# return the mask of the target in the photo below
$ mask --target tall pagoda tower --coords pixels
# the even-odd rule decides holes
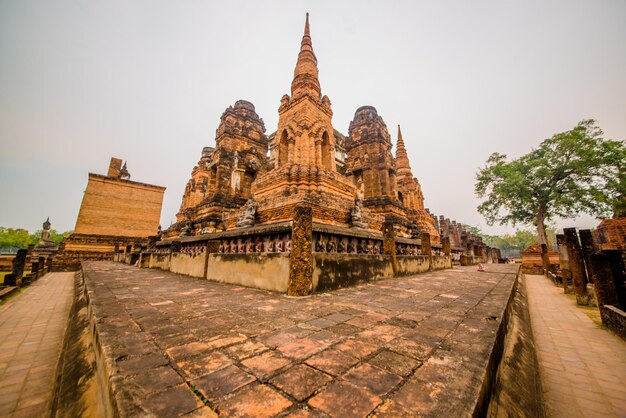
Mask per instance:
[[[418,225],[420,232],[425,232],[429,234],[433,243],[439,243],[439,234],[431,216],[424,207],[424,198],[419,181],[413,175],[402,135],[400,125],[398,125],[398,138],[396,146],[396,155],[395,160],[396,174],[396,178],[398,190],[398,197],[405,207],[407,212],[407,217]]]
[[[354,205],[355,185],[337,171],[335,157],[336,142],[332,122],[333,113],[330,100],[326,95],[322,95],[318,76],[317,59],[313,50],[308,13],[307,14],[303,35],[291,85],[291,96],[283,95],[278,111],[279,117],[277,131],[273,138],[271,161],[274,166],[268,173],[258,178],[253,184],[252,194],[259,205],[258,216],[260,222],[275,222],[291,219],[296,204],[303,203],[312,207],[314,220],[346,227],[350,220],[350,208]]]

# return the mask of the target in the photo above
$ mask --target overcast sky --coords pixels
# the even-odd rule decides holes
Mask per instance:
[[[48,215],[55,230],[73,230],[89,172],[106,174],[111,155],[127,160],[132,180],[166,186],[161,222],[165,228],[175,219],[187,180],[204,146],[212,146],[222,111],[240,98],[253,102],[270,135],[276,128],[280,98],[290,87],[304,25],[305,12],[310,12],[311,34],[319,64],[321,89],[332,100],[334,128],[345,134],[357,107],[373,104],[387,124],[395,144],[397,124],[401,124],[414,174],[422,184],[426,206],[438,214],[499,234],[513,229],[487,226],[475,209],[479,202],[473,194],[476,170],[496,151],[517,158],[553,134],[573,128],[582,118],[596,118],[609,139],[626,139],[626,0],[456,1],[130,1],[0,0],[0,225],[36,230]],[[589,228],[598,222],[588,217],[565,223]]]

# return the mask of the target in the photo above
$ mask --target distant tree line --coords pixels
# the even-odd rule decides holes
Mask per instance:
[[[522,251],[531,246],[539,243],[539,238],[537,232],[530,230],[516,230],[514,234],[494,235],[489,235],[482,232],[478,227],[465,225],[466,230],[472,234],[481,236],[486,245],[500,249],[503,257],[519,257]],[[546,227],[546,233],[551,243],[555,241],[556,230],[551,227]]]
[[[25,248],[32,244],[37,244],[39,241],[41,236],[42,230],[37,230],[31,234],[28,230],[21,228],[9,228],[0,226],[0,248]],[[70,235],[73,231],[68,231],[60,233],[54,229],[50,229],[50,240],[59,243],[66,237]]]

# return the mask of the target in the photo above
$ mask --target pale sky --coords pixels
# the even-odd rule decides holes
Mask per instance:
[[[0,226],[39,229],[48,215],[55,230],[73,230],[89,172],[106,174],[111,155],[126,160],[133,180],[167,187],[161,219],[164,229],[175,219],[187,180],[204,146],[212,146],[221,113],[238,99],[250,100],[265,123],[268,135],[276,130],[280,97],[289,92],[304,25],[305,12],[310,12],[311,34],[319,66],[322,92],[332,100],[334,128],[345,134],[357,107],[373,104],[384,119],[395,143],[397,124],[401,124],[413,172],[422,184],[426,206],[434,212],[483,229],[487,233],[505,233],[513,228],[488,227],[475,208],[480,202],[474,195],[475,174],[493,151],[516,157],[524,154],[555,133],[568,130],[587,117],[597,119],[607,138],[626,139],[626,0],[454,1],[132,1],[0,0]],[[598,222],[587,217],[558,225],[592,227]]]

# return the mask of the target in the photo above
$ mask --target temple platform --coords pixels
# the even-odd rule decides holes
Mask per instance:
[[[79,298],[86,302],[86,320],[92,340],[94,379],[104,382],[110,408],[119,416],[153,415],[174,416],[189,414],[196,416],[369,416],[473,416],[485,414],[498,363],[517,274],[515,265],[488,265],[487,272],[477,272],[475,267],[456,268],[400,278],[385,279],[297,299],[279,293],[214,282],[151,269],[142,269],[112,262],[84,262]]]

